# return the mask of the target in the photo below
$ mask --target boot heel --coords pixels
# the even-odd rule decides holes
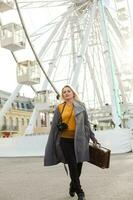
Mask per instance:
[[[74,197],[76,192],[74,187],[73,186],[71,181],[69,191],[69,195],[72,197]]]
[[[75,192],[73,188],[71,186],[69,190],[69,194],[72,198],[73,197],[75,196]]]

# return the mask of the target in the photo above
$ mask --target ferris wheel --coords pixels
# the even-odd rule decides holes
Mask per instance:
[[[132,71],[126,74],[127,66],[130,68],[130,63],[126,61],[125,51],[127,44],[132,35],[132,23],[129,9],[128,0],[115,0],[111,1],[107,0],[62,0],[52,1],[54,0],[30,1],[17,0],[13,1],[0,1],[1,12],[12,12],[16,18],[14,23],[1,24],[1,44],[2,48],[6,48],[11,51],[17,63],[17,79],[19,84],[14,91],[9,100],[1,112],[2,117],[23,85],[30,85],[40,99],[42,95],[48,96],[53,91],[56,95],[63,85],[70,84],[77,90],[81,98],[86,104],[89,109],[93,111],[97,109],[99,111],[103,110],[110,114],[115,125],[119,126],[121,123],[122,114],[124,106],[131,103],[132,89],[133,82],[131,77]],[[44,110],[44,105],[48,113],[48,105],[46,101],[41,104],[37,99],[35,106],[29,125],[27,129],[27,133],[31,133],[36,120],[37,114],[40,110]],[[39,91],[36,88],[36,84],[40,86]],[[39,84],[41,78],[41,84]]]

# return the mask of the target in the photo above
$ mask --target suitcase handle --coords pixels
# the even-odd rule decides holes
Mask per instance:
[[[90,142],[89,144],[94,147],[97,148],[102,149],[108,151],[112,152],[111,151],[111,150],[105,147],[104,147],[99,143],[92,143]]]
[[[89,143],[91,144],[95,147],[97,148],[101,148],[101,144],[99,143]]]

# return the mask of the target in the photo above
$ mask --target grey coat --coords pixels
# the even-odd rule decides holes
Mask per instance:
[[[76,122],[76,126],[74,142],[75,152],[77,162],[89,161],[89,142],[90,138],[93,140],[95,140],[95,136],[93,132],[91,131],[90,126],[88,119],[88,115],[87,114],[86,109],[83,103],[75,101],[74,104],[74,109]],[[59,139],[59,135],[57,127],[57,124],[60,117],[60,114],[58,108],[56,108],[54,115],[50,133],[48,139],[47,144],[45,149],[44,164],[45,166],[49,166],[57,164],[61,162],[66,163],[61,149],[60,146]]]

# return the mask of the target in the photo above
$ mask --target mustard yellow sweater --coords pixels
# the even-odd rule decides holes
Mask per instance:
[[[76,126],[75,117],[73,105],[69,104],[66,104],[64,110],[62,114],[62,121],[66,123],[67,123],[68,127],[68,129],[62,132],[61,137],[66,138],[74,138]],[[63,103],[58,105],[59,111],[61,114],[64,105]],[[71,119],[70,117],[71,114]]]

